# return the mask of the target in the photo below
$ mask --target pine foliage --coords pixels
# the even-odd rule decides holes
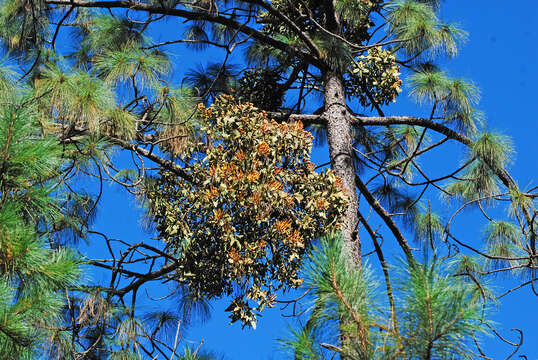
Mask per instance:
[[[57,182],[57,177],[62,166],[61,149],[53,138],[41,135],[38,115],[32,98],[25,97],[20,94],[1,92],[0,100],[0,215],[0,299],[0,357],[6,359],[33,359],[37,357],[41,349],[46,349],[48,340],[55,335],[56,327],[60,328],[62,324],[60,314],[64,304],[65,289],[76,284],[80,276],[80,260],[73,252],[65,248],[49,249],[43,230],[63,217],[58,201],[59,190]]]
[[[336,354],[345,359],[439,359],[472,358],[473,337],[478,338],[487,330],[483,299],[477,293],[477,289],[469,286],[462,278],[451,273],[449,264],[433,257],[422,264],[400,264],[397,268],[398,277],[395,284],[396,305],[393,312],[383,306],[380,283],[376,282],[367,263],[358,271],[349,270],[340,250],[341,240],[329,237],[323,239],[318,247],[313,250],[304,273],[305,283],[311,288],[310,297],[312,303],[306,325],[291,329],[289,337],[281,340],[283,347],[298,359],[321,359],[330,358]],[[343,341],[347,336],[353,340]]]

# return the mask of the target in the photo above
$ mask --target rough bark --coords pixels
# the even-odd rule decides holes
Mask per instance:
[[[342,251],[349,257],[351,266],[358,266],[361,262],[361,248],[360,241],[357,230],[358,220],[357,212],[358,208],[358,201],[356,192],[355,175],[355,170],[352,153],[352,145],[351,126],[345,101],[345,92],[342,78],[333,72],[329,71],[324,75],[325,87],[325,94],[324,112],[323,116],[327,122],[327,133],[330,157],[332,168],[336,175],[342,179],[344,188],[349,196],[349,200],[342,226],[343,247]]]

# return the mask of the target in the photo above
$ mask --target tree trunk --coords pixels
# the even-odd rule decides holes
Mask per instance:
[[[348,257],[350,266],[353,267],[359,266],[361,262],[361,248],[360,241],[357,230],[358,220],[358,201],[356,192],[355,175],[355,168],[353,159],[351,129],[348,113],[345,101],[345,91],[342,77],[332,71],[328,71],[324,74],[325,88],[324,118],[327,120],[327,132],[330,158],[333,171],[342,179],[344,188],[349,196],[349,201],[342,224],[341,233],[342,231],[343,245],[342,252]]]

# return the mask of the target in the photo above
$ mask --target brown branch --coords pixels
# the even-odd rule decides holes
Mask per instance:
[[[369,204],[383,220],[389,228],[395,237],[404,252],[409,265],[413,265],[415,262],[409,244],[392,218],[388,212],[383,208],[379,202],[368,189],[362,181],[359,176],[356,176],[356,184],[360,192],[365,198]]]
[[[194,180],[191,175],[182,168],[170,160],[165,159],[155,154],[149,150],[145,149],[141,147],[126,141],[116,138],[112,138],[112,141],[116,144],[127,150],[133,151],[138,154],[156,163],[162,167],[172,172],[187,181],[191,182],[195,181]]]
[[[393,292],[391,285],[390,278],[388,270],[388,266],[385,259],[379,243],[378,243],[376,234],[370,226],[367,221],[362,214],[363,213],[358,212],[358,217],[360,221],[369,234],[373,242],[375,249],[375,251],[381,264],[384,275],[387,291],[387,297],[388,295],[391,311],[391,316],[395,333],[399,339],[400,335],[398,327],[398,321],[397,321],[395,304]]]
[[[128,285],[123,288],[117,290],[115,289],[110,289],[110,291],[113,295],[117,295],[122,296],[133,290],[138,288],[145,283],[152,280],[156,279],[173,271],[178,268],[180,264],[178,262],[174,262],[166,265],[155,271],[146,274],[142,277]]]

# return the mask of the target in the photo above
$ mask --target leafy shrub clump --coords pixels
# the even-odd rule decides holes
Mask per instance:
[[[238,104],[229,96],[222,96],[209,108],[199,105],[200,128],[201,138],[184,157],[186,176],[180,177],[168,171],[162,171],[155,188],[150,195],[158,231],[172,253],[181,259],[176,275],[178,281],[185,283],[194,298],[209,299],[232,294],[234,299],[228,309],[232,321],[241,320],[244,325],[256,326],[256,313],[274,304],[275,290],[298,287],[302,282],[298,275],[303,255],[311,246],[312,240],[339,226],[339,220],[349,199],[343,190],[341,180],[328,170],[318,174],[310,160],[313,136],[299,122],[292,124],[274,122],[250,103]]]
[[[379,47],[372,47],[367,54],[360,57],[359,61],[354,64],[351,71],[353,75],[347,85],[350,90],[350,95],[358,97],[362,106],[368,106],[372,105],[372,100],[381,105],[387,105],[395,101],[401,90],[402,82],[400,78],[400,68],[396,62],[396,57],[390,51],[384,50]],[[371,99],[366,95],[370,93]]]

